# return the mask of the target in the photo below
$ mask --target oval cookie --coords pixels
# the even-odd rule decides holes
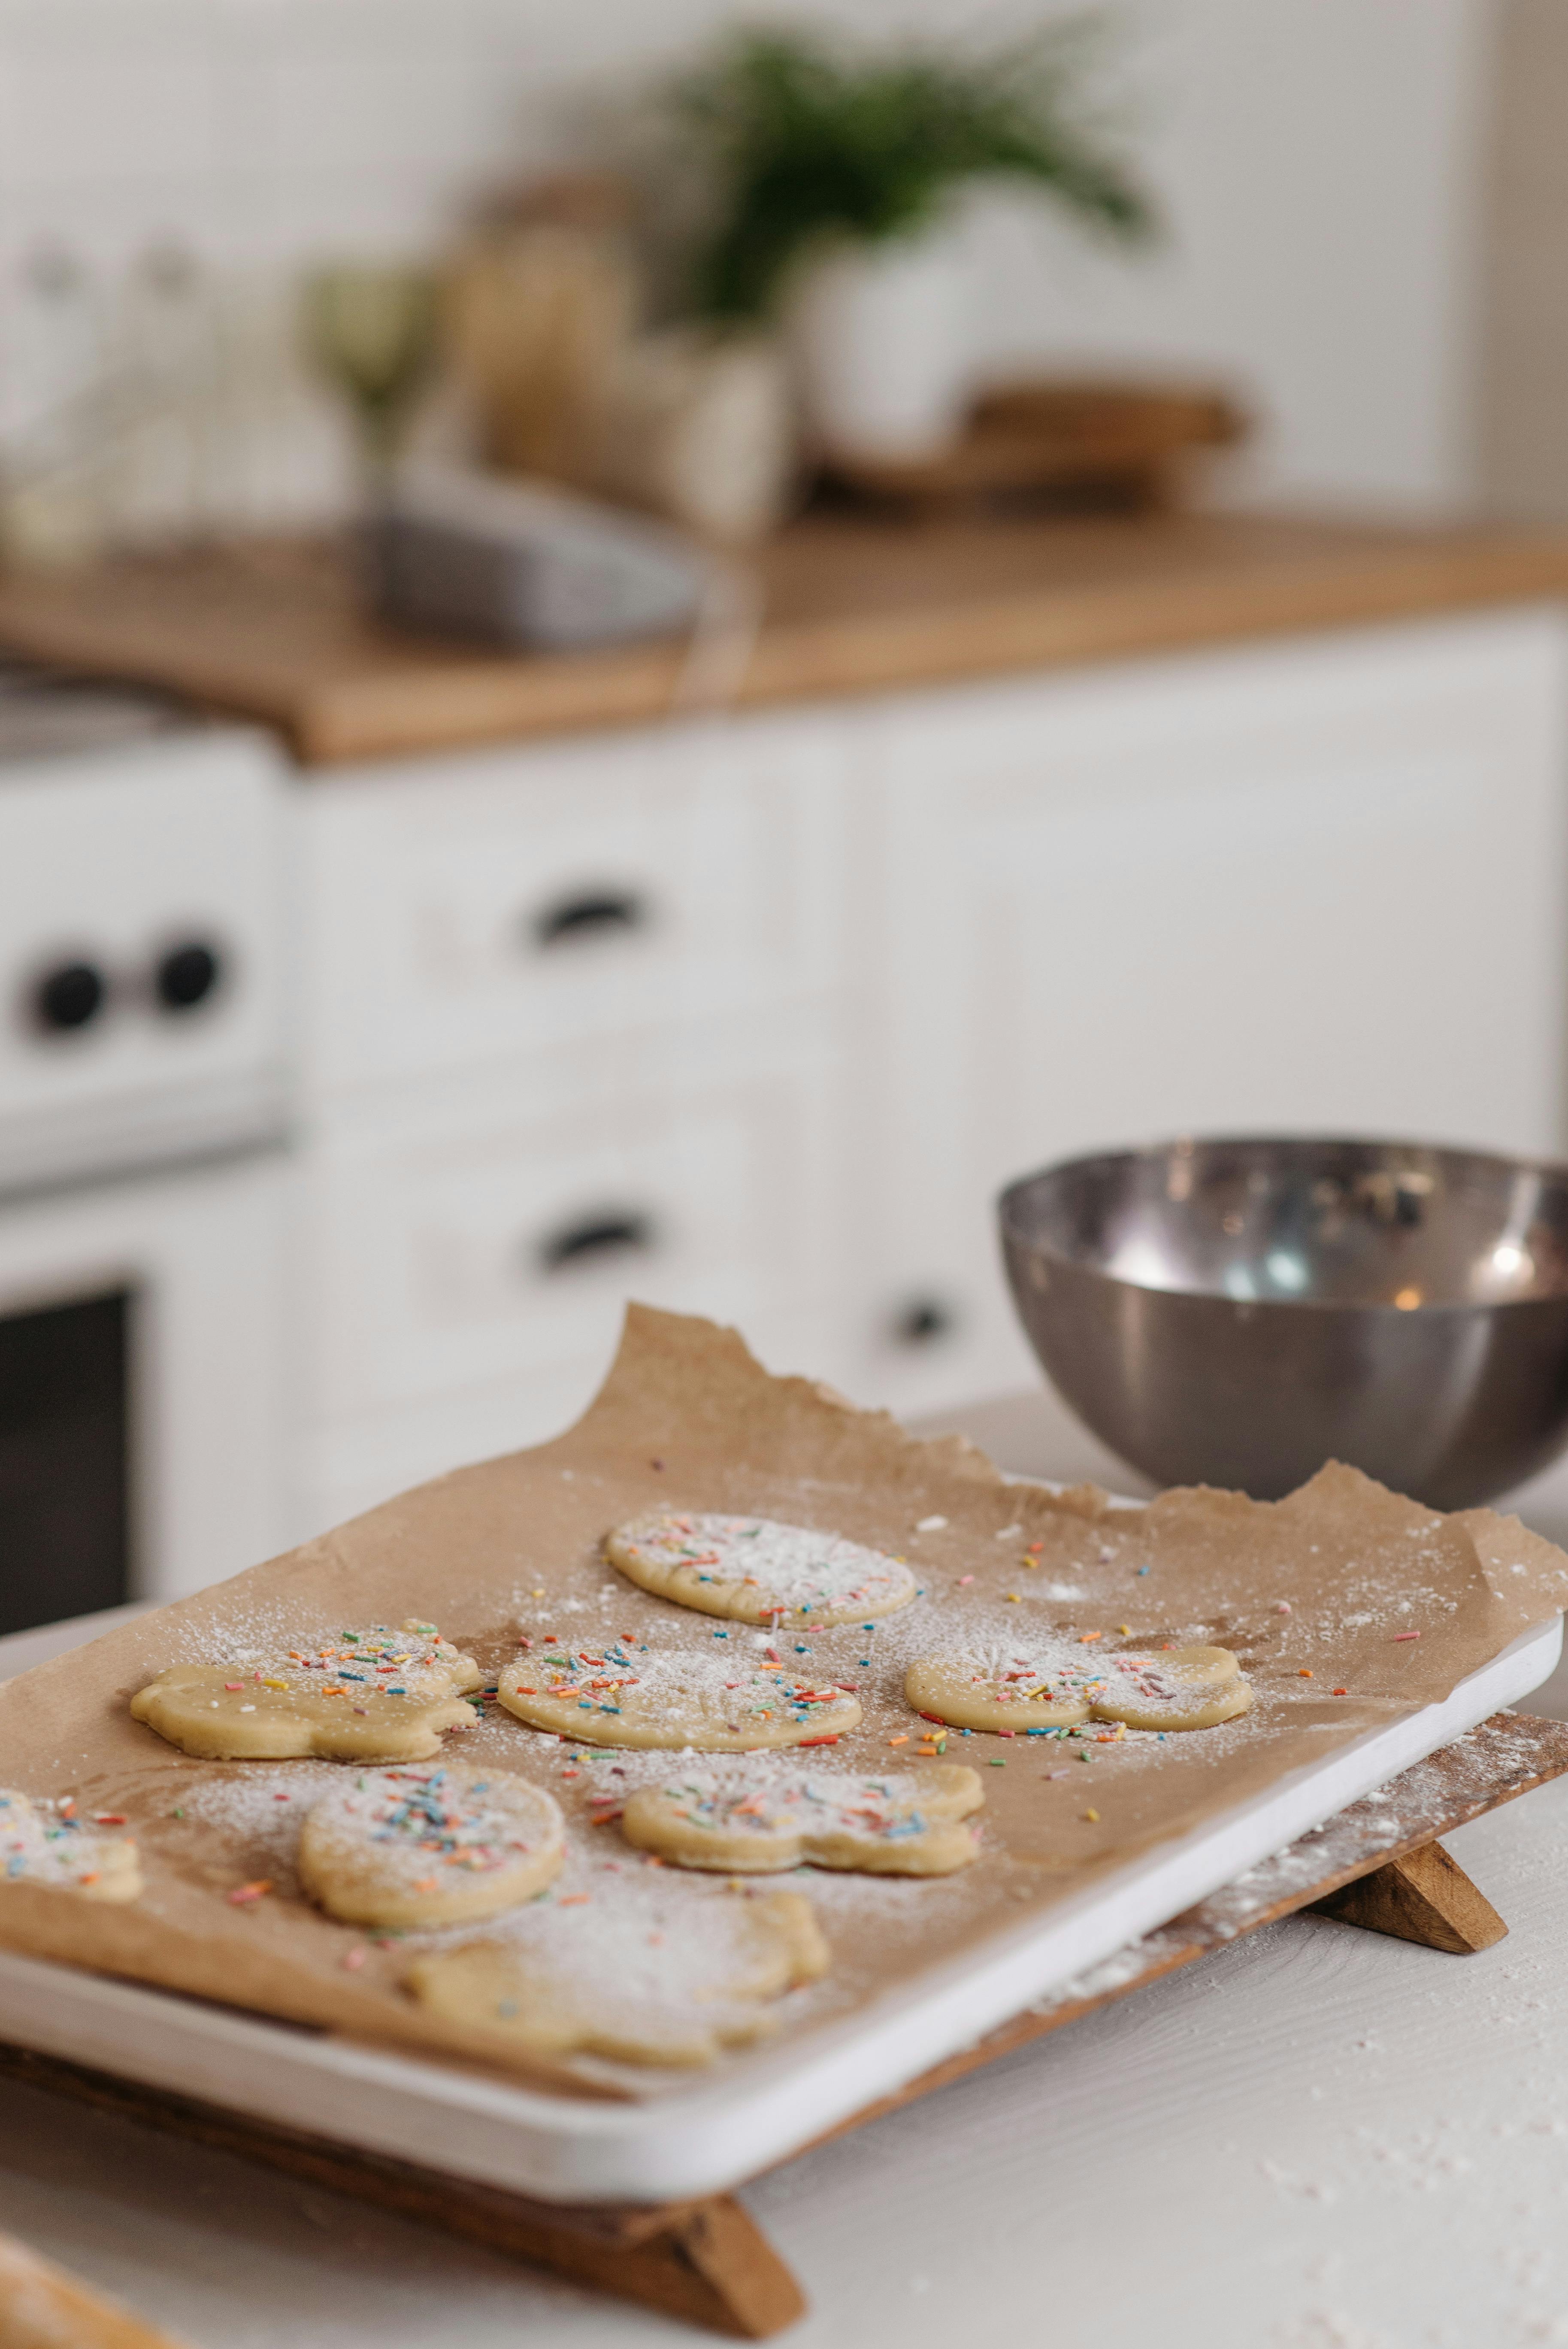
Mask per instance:
[[[396,1929],[435,1927],[488,1918],[532,1898],[557,1875],[564,1856],[564,1825],[553,1798],[513,1773],[433,1764],[355,1774],[311,1808],[301,1833],[298,1863],[303,1888],[326,1912],[349,1923]]]
[[[1026,1648],[999,1647],[920,1659],[910,1665],[905,1677],[905,1699],[917,1711],[959,1727],[989,1732],[1077,1725],[1088,1720],[1104,1676],[1102,1669],[1088,1660],[1083,1649],[1037,1641]]]
[[[880,1874],[928,1875],[948,1874],[969,1864],[979,1854],[978,1837],[964,1821],[985,1801],[979,1774],[965,1766],[939,1763],[916,1772],[861,1775],[833,1772],[790,1775],[757,1786],[692,1776],[639,1789],[627,1800],[620,1826],[627,1841],[687,1868],[770,1873],[800,1865]]]
[[[645,1748],[744,1751],[831,1740],[860,1724],[862,1711],[857,1696],[825,1683],[810,1681],[785,1667],[743,1662],[739,1656],[685,1649],[652,1653],[622,1646],[596,1651],[538,1651],[508,1666],[499,1677],[499,1699],[513,1714],[534,1727],[595,1744]]]
[[[756,1624],[780,1622],[822,1627],[872,1619],[895,1611],[916,1597],[915,1578],[903,1562],[834,1535],[759,1518],[702,1514],[660,1513],[615,1528],[605,1538],[605,1556],[631,1581],[656,1595],[702,1612]]]
[[[1190,1646],[1144,1653],[1114,1655],[1107,1659],[1107,1684],[1095,1700],[1096,1718],[1124,1723],[1128,1727],[1158,1731],[1193,1730],[1214,1726],[1248,1710],[1253,1693],[1232,1651],[1210,1646]]]
[[[905,1696],[913,1709],[958,1727],[991,1732],[1076,1726],[1088,1720],[1122,1722],[1128,1727],[1169,1732],[1212,1727],[1247,1710],[1253,1695],[1232,1651],[1204,1646],[1111,1654],[1088,1661],[1080,1642],[1046,1640],[1018,1651],[1000,1648],[918,1660],[906,1673]]]
[[[71,1892],[86,1899],[114,1903],[134,1900],[143,1889],[135,1839],[99,1834],[75,1819],[73,1804],[35,1801],[18,1791],[0,1788],[0,1885],[22,1883]]]
[[[479,1667],[428,1624],[410,1619],[396,1633],[383,1627],[341,1633],[335,1641],[290,1649],[259,1663],[174,1666],[162,1673],[130,1700],[132,1715],[188,1754],[206,1758],[277,1759],[312,1756],[375,1762],[424,1759],[438,1752],[441,1732],[470,1727],[476,1716],[460,1693],[480,1685]]]
[[[596,1894],[580,1905],[542,1904],[507,1939],[484,1940],[418,1960],[406,1978],[414,1995],[479,2052],[504,2057],[555,2057],[584,2054],[638,2065],[697,2065],[712,2062],[725,2048],[747,2044],[777,2028],[769,2002],[826,1971],[830,1958],[809,1901],[797,1892],[748,1897],[719,1893],[677,1898],[623,1879],[609,1899]]]

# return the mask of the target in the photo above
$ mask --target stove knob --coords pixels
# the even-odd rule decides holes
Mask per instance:
[[[155,971],[155,988],[160,1006],[170,1012],[181,1012],[193,1009],[211,997],[222,982],[222,964],[214,947],[193,940],[171,949],[160,959]]]
[[[46,973],[36,984],[32,997],[32,1014],[36,1026],[48,1032],[77,1030],[92,1021],[103,1007],[108,992],[103,974],[95,967],[84,961],[63,964]]]

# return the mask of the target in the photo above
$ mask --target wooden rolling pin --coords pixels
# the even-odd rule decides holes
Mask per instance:
[[[0,2234],[0,2341],[6,2349],[183,2349],[185,2345],[95,2293],[14,2239]]]

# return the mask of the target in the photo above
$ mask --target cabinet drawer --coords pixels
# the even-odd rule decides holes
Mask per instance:
[[[510,749],[313,782],[306,804],[306,1081],[317,1102],[355,1086],[690,1019],[714,1004],[763,1003],[829,988],[838,976],[845,728],[830,717],[665,728],[584,742]]]
[[[349,1414],[538,1373],[570,1361],[609,1362],[628,1297],[753,1326],[781,1299],[805,1299],[832,1287],[830,1234],[837,1081],[831,1052],[814,1036],[793,1052],[687,1092],[645,1087],[539,1124],[471,1113],[467,1125],[444,1121],[436,1135],[335,1133],[320,1137],[310,1151],[317,1408],[327,1416]]]

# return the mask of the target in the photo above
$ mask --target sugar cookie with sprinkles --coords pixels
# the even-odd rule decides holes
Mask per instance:
[[[654,1651],[636,1642],[616,1641],[599,1648],[569,1651],[562,1645],[531,1651],[501,1671],[497,1690],[501,1705],[532,1727],[597,1744],[640,1748],[734,1752],[831,1742],[861,1723],[861,1705],[855,1694],[783,1665],[748,1661],[727,1647],[720,1653],[686,1648]]]
[[[300,1837],[298,1868],[304,1891],[332,1916],[353,1924],[397,1930],[437,1927],[489,1918],[532,1898],[557,1876],[565,1854],[564,1823],[554,1799],[517,1774],[436,1764],[356,1773],[313,1806]]]
[[[842,1772],[810,1772],[770,1779],[766,1785],[726,1784],[695,1774],[639,1789],[626,1800],[620,1827],[627,1841],[685,1868],[747,1873],[774,1872],[804,1864],[829,1869],[916,1876],[948,1875],[968,1865],[979,1855],[979,1837],[965,1821],[984,1804],[979,1774],[963,1765],[937,1763],[915,1772],[859,1775]]]
[[[243,1759],[325,1758],[376,1762],[418,1761],[438,1753],[442,1733],[471,1727],[476,1715],[462,1697],[482,1682],[479,1667],[426,1622],[409,1618],[396,1632],[383,1626],[341,1631],[326,1641],[282,1649],[261,1661],[171,1666],[130,1700],[132,1716],[188,1754],[204,1758]]]
[[[1088,1720],[1104,1676],[1102,1667],[1088,1659],[1082,1647],[1036,1640],[1012,1646],[998,1645],[918,1659],[908,1667],[904,1683],[906,1700],[916,1711],[957,1727],[983,1731],[1040,1729],[1080,1724]]]
[[[1095,1718],[1124,1723],[1129,1728],[1160,1731],[1196,1730],[1218,1725],[1249,1710],[1253,1692],[1233,1651],[1214,1646],[1190,1645],[1175,1648],[1115,1654],[1107,1659],[1107,1683],[1094,1702]]]
[[[826,1972],[830,1959],[809,1900],[799,1892],[745,1895],[719,1892],[675,1899],[668,1889],[623,1881],[612,1899],[549,1899],[526,1911],[508,1938],[478,1941],[418,1960],[406,1979],[414,1996],[481,2053],[503,2060],[590,2055],[634,2065],[694,2066],[713,2063],[725,2049],[750,2044],[777,2029],[771,2002]]]
[[[605,1556],[629,1580],[655,1595],[701,1612],[746,1622],[820,1628],[873,1619],[901,1609],[918,1595],[915,1578],[904,1562],[834,1535],[756,1517],[669,1512],[648,1516],[614,1529],[605,1538]]]
[[[1064,1636],[918,1659],[905,1676],[905,1699],[919,1713],[969,1731],[1023,1733],[1078,1725],[1091,1719],[1165,1732],[1201,1729],[1233,1718],[1249,1708],[1253,1695],[1232,1651],[1205,1646],[1088,1655],[1085,1641]]]
[[[137,1899],[144,1889],[135,1839],[92,1831],[108,1821],[103,1815],[88,1822],[77,1819],[74,1800],[35,1801],[17,1790],[0,1788],[0,1886],[25,1885],[66,1892],[91,1900],[119,1904]],[[112,1824],[124,1825],[123,1818],[115,1814]]]

